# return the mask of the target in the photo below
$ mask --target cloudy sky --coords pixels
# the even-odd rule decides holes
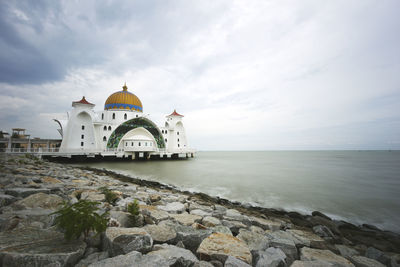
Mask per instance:
[[[107,97],[120,89],[124,82],[141,99],[146,113],[159,124],[175,109],[185,115],[184,120],[190,144],[200,150],[321,149],[400,149],[400,1],[395,0],[275,1],[194,0],[124,1],[8,1],[0,1],[0,130],[10,132],[11,127],[24,127],[33,136],[59,138],[57,127],[51,118],[61,116],[71,109],[71,103],[84,96],[101,110]]]

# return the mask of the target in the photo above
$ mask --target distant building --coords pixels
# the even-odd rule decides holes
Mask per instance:
[[[193,157],[194,151],[189,148],[185,131],[182,120],[183,116],[174,110],[170,115],[166,116],[165,126],[159,127],[145,115],[143,113],[143,106],[139,98],[134,94],[129,92],[125,83],[122,91],[115,92],[109,96],[105,102],[104,110],[100,111],[94,111],[95,105],[87,101],[84,96],[80,101],[72,102],[72,110],[68,115],[68,120],[54,119],[60,126],[59,132],[62,138],[62,141],[59,152],[63,154],[73,154],[110,156],[139,158],[160,157],[175,157],[184,155]]]

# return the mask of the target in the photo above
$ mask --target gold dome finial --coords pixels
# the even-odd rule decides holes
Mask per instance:
[[[123,90],[123,91],[127,91],[128,87],[127,88],[126,81],[123,87],[122,86]]]

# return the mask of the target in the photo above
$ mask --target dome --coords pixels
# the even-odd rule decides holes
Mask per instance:
[[[123,87],[123,91],[119,91],[112,94],[108,97],[105,103],[104,109],[107,110],[122,110],[120,109],[127,110],[143,112],[143,108],[142,104],[140,100],[135,94],[128,92],[126,84]]]

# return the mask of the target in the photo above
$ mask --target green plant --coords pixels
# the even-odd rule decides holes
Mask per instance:
[[[129,216],[130,219],[132,224],[135,226],[136,226],[138,218],[140,211],[139,205],[137,200],[135,198],[135,200],[127,205],[127,211],[130,215]]]
[[[106,187],[100,187],[99,189],[105,196],[105,201],[112,205],[115,204],[116,200],[118,199],[118,195],[117,194]]]
[[[65,203],[63,207],[52,214],[56,214],[58,215],[55,220],[55,224],[59,227],[64,230],[64,237],[68,240],[72,239],[74,236],[77,240],[83,233],[85,238],[87,238],[90,231],[95,231],[97,234],[105,231],[107,226],[108,219],[107,218],[108,214],[104,213],[100,216],[96,211],[100,210],[97,206],[99,202],[90,201],[81,199],[77,202],[73,204]]]

